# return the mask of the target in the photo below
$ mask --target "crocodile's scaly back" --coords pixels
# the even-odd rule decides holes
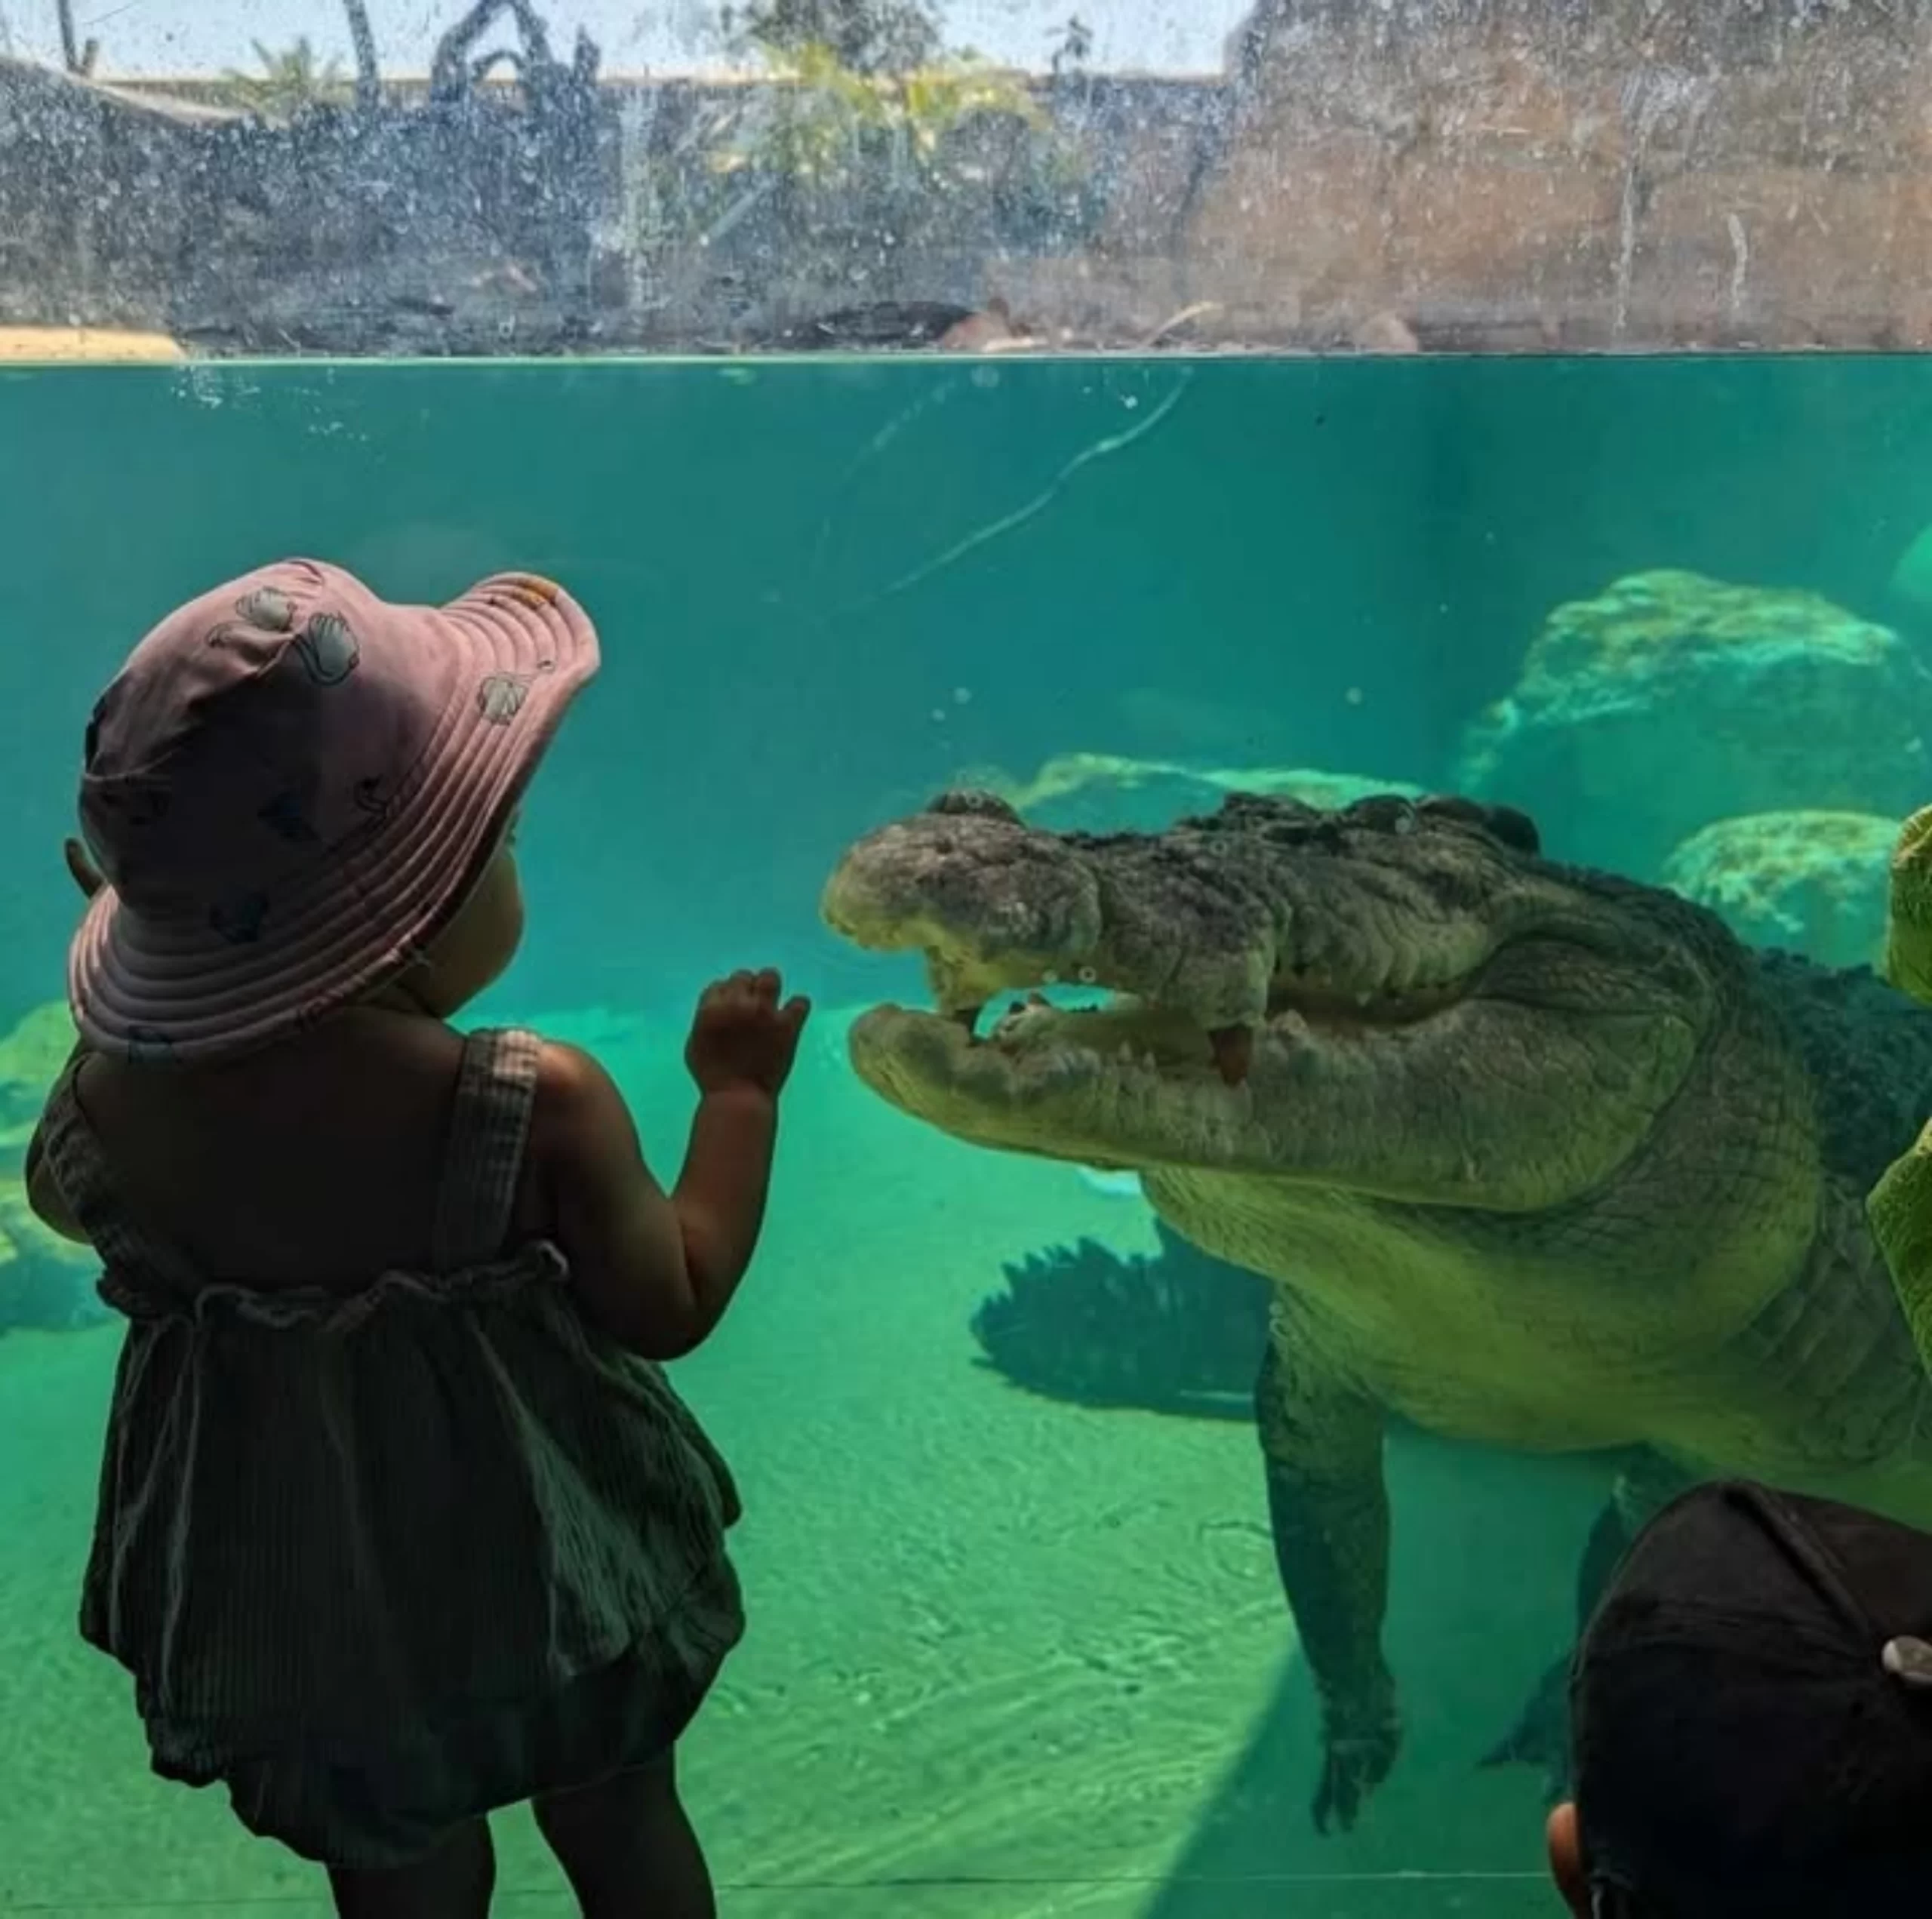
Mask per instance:
[[[1760,983],[1786,1025],[1817,1093],[1820,1143],[1826,1171],[1866,1192],[1914,1139],[1932,1106],[1932,1011],[1894,989],[1868,968],[1833,972],[1793,955],[1770,952],[1758,957]]]

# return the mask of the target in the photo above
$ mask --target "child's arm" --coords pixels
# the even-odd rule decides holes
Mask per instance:
[[[749,1263],[762,1220],[776,1138],[777,1095],[746,1081],[701,1096],[679,1179],[667,1196],[645,1165],[633,1120],[615,1084],[593,1058],[570,1046],[546,1044],[540,1070],[529,1151],[586,1315],[615,1341],[648,1358],[675,1359],[699,1345],[720,1321]]]

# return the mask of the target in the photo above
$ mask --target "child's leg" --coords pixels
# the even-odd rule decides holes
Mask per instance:
[[[540,1797],[533,1807],[540,1829],[571,1882],[586,1919],[715,1919],[717,1908],[708,1867],[675,1790],[674,1756],[668,1752],[661,1759],[591,1787]]]
[[[495,1878],[495,1857],[488,1823],[480,1819],[460,1828],[435,1852],[409,1866],[386,1869],[329,1868],[329,1878],[339,1919],[487,1919]]]

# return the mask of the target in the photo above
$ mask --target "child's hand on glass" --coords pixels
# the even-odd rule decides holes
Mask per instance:
[[[785,1084],[793,1064],[800,1034],[811,1008],[808,998],[797,995],[780,1004],[781,979],[776,968],[740,971],[708,986],[701,995],[685,1050],[686,1065],[701,1093],[708,1095],[743,1087],[776,1097]]]

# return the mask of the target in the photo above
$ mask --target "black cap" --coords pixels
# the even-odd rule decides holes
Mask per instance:
[[[1922,1909],[1932,1886],[1932,1536],[1841,1505],[1731,1481],[1703,1485],[1660,1512],[1634,1542],[1580,1644],[1571,1675],[1577,1812],[1585,1868],[1607,1911],[1629,1908],[1664,1919],[1770,1919],[1770,1915],[1882,1914]]]

